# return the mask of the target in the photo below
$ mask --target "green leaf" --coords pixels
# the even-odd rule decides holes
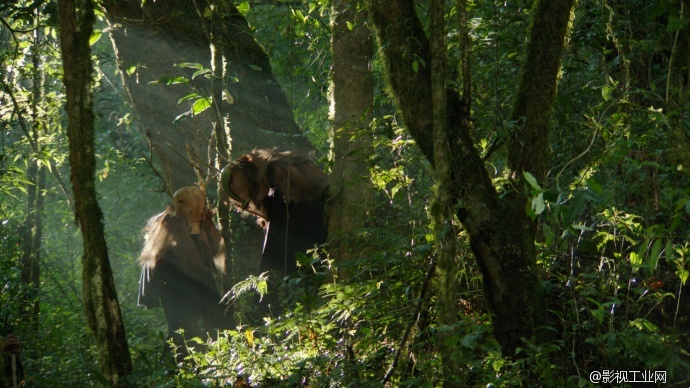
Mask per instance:
[[[162,83],[168,85],[187,83],[189,82],[189,79],[185,77],[162,77],[162,78],[156,81],[152,81],[151,83],[153,84]]]
[[[136,71],[137,67],[138,66],[129,66],[126,70],[126,74],[129,75],[131,75]]]
[[[674,259],[674,255],[672,243],[671,239],[669,239],[666,244],[665,249],[665,258],[667,263],[671,263]]]
[[[605,101],[609,101],[611,99],[614,88],[615,87],[610,86],[606,86],[602,88],[602,97],[603,97]]]
[[[195,71],[192,76],[192,79],[195,79],[197,76],[205,74],[211,73],[211,69],[201,69],[196,71]]]
[[[642,257],[640,256],[635,252],[631,252],[629,258],[630,256],[630,261],[633,271],[638,271],[642,264]]]
[[[187,95],[178,100],[178,104],[184,101],[202,97],[199,93],[191,93]]]
[[[250,5],[248,1],[244,1],[238,5],[237,6],[238,11],[244,16],[250,11]]]
[[[204,68],[204,66],[202,64],[198,63],[182,62],[184,63],[179,63],[174,65],[175,67],[184,68],[190,68],[199,70]]]
[[[651,250],[649,257],[649,268],[652,269],[656,269],[657,263],[661,253],[662,245],[662,241],[659,237],[654,243]]]
[[[97,42],[101,37],[102,35],[102,31],[100,30],[94,30],[89,40],[89,45],[91,46]]]
[[[210,107],[211,107],[211,101],[209,98],[203,97],[198,99],[194,102],[194,103],[192,107],[192,114],[197,115],[203,112]]]
[[[180,121],[190,115],[191,113],[190,111],[186,111],[174,118],[173,123],[176,123]]]
[[[391,190],[391,198],[395,198],[395,196],[400,189],[402,188],[401,184],[397,183],[399,184],[394,185],[392,189]]]
[[[603,195],[603,189],[601,185],[593,178],[589,178],[586,182],[588,187],[594,192],[599,195]]]
[[[538,215],[542,214],[545,209],[545,202],[543,197],[543,193],[539,193],[536,197],[532,199],[532,206],[536,214]]]
[[[523,171],[523,174],[527,182],[534,190],[539,192],[543,191],[542,189],[538,183],[536,178],[530,173],[526,171]]]
[[[262,297],[266,294],[268,289],[267,282],[266,280],[259,280],[256,284],[256,289],[260,296]]]

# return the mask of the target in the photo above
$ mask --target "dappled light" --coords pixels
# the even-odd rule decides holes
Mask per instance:
[[[690,384],[690,223],[689,8],[684,1],[587,0],[411,2],[400,0],[258,2],[138,1],[36,2],[21,0],[0,3],[0,370],[1,387],[137,386],[148,387],[379,387],[638,386]],[[65,33],[72,31],[82,45],[81,60],[92,60],[93,71],[74,72],[75,54]],[[76,31],[58,28],[58,15],[74,17]],[[94,21],[83,11],[94,5]]]

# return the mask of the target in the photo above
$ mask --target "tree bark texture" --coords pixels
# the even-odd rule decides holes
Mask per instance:
[[[536,264],[533,223],[526,214],[524,194],[499,197],[478,153],[471,140],[469,118],[457,92],[449,89],[447,93],[448,142],[450,149],[448,164],[451,169],[450,191],[457,209],[457,216],[470,236],[471,247],[482,271],[486,303],[495,317],[493,321],[494,335],[502,346],[504,354],[512,356],[523,338],[544,339],[537,328],[542,325],[546,315]],[[377,35],[387,77],[393,96],[409,130],[428,159],[435,165],[433,116],[430,57],[430,45],[412,3],[401,0],[370,0],[367,4]],[[528,82],[537,74],[544,78],[541,84],[547,97],[527,102],[524,108],[519,99],[514,112],[520,115],[539,114],[534,123],[543,123],[541,118],[549,112],[554,96],[559,62],[573,0],[536,1],[533,10],[534,20],[528,47],[528,59],[533,51],[542,51],[541,62],[527,62],[526,66],[532,66],[524,75]],[[548,136],[548,125],[535,124],[537,128],[516,132],[509,142],[528,142],[537,137],[537,130],[541,130],[544,142]],[[534,155],[544,150],[538,144],[531,153],[521,155],[521,166],[529,171],[543,160],[543,155]],[[545,34],[553,35],[546,40]]]
[[[30,163],[27,172],[27,178],[31,184],[27,185],[27,216],[23,228],[23,252],[21,274],[22,282],[32,291],[27,294],[25,302],[31,308],[26,311],[25,319],[33,333],[38,333],[39,327],[40,300],[39,296],[40,288],[40,270],[42,239],[42,215],[46,174],[46,169],[39,166],[34,158]],[[39,130],[34,126],[33,131]]]
[[[219,171],[230,162],[229,123],[229,115],[227,107],[222,98],[225,75],[222,35],[218,28],[213,28],[211,32],[212,49],[212,68],[214,76],[212,84],[212,105],[214,117],[213,136],[216,149],[215,166]],[[233,234],[230,227],[231,221],[231,205],[220,185],[216,187],[218,200],[217,213],[221,235],[225,244],[225,261],[222,275],[221,296],[231,289],[234,284],[233,245]],[[214,20],[213,27],[221,25],[218,12],[214,11]],[[233,317],[232,306],[228,306],[227,316]]]
[[[686,124],[689,111],[688,104],[690,100],[690,63],[690,29],[686,27],[674,31],[672,50],[667,78],[666,99],[670,133],[669,139],[670,147],[670,156],[675,163],[682,167],[682,171],[690,172],[690,127]],[[690,16],[690,1],[680,0],[676,3],[678,16],[682,25],[688,26],[687,20]]]
[[[183,97],[194,91],[207,98],[212,95],[211,82],[203,76],[192,77],[196,70],[177,66],[184,63],[198,63],[210,70],[212,57],[210,47],[212,31],[214,44],[219,46],[224,56],[223,101],[218,101],[228,113],[228,120],[232,133],[232,149],[240,155],[254,148],[276,147],[301,152],[312,152],[313,148],[303,136],[295,123],[288,101],[272,74],[268,55],[256,41],[246,20],[231,2],[215,2],[213,11],[203,2],[183,0],[149,1],[130,0],[122,1],[106,0],[104,4],[112,28],[111,37],[127,91],[138,117],[139,124],[151,143],[153,152],[170,194],[181,187],[193,184],[197,179],[195,168],[204,170],[208,161],[207,149],[212,135],[215,116],[211,108],[200,114],[173,123],[176,117],[189,110],[189,102],[177,102]],[[166,77],[184,76],[192,80],[187,84],[151,83]]]
[[[26,320],[34,333],[38,333],[39,325],[40,301],[39,297],[40,285],[40,269],[42,238],[42,216],[45,194],[46,168],[40,166],[36,156],[32,154],[28,157],[29,165],[26,176],[30,183],[27,187],[27,216],[24,226],[24,248],[21,273],[22,282],[31,290],[26,301],[27,306],[32,306],[26,312]],[[44,72],[42,68],[42,57],[36,48],[41,44],[42,36],[41,28],[37,28],[34,32],[35,41],[32,47],[33,83],[31,101],[31,131],[27,135],[32,153],[40,150],[40,138],[44,130],[41,115],[44,93]]]
[[[539,180],[543,180],[546,174],[545,159],[547,154],[550,112],[556,95],[557,81],[564,45],[564,41],[568,27],[574,0],[562,0],[554,1],[538,0],[533,7],[531,26],[529,32],[529,40],[526,50],[526,59],[522,66],[522,75],[513,108],[511,118],[515,125],[509,144],[508,164],[515,174],[522,175],[523,171],[530,172]],[[517,177],[515,181],[522,181],[521,177]]]
[[[332,135],[331,156],[332,166],[329,209],[329,226],[330,252],[336,260],[347,261],[356,254],[357,230],[365,225],[371,200],[368,159],[373,151],[371,132],[369,128],[373,115],[373,78],[371,67],[374,45],[365,11],[358,8],[357,2],[337,0],[333,4],[333,30],[331,43],[333,58],[330,98],[331,102],[330,117],[332,124]]]
[[[106,379],[114,384],[132,370],[132,365],[111,269],[108,256],[101,210],[97,201],[95,186],[96,163],[94,146],[94,119],[92,95],[92,64],[89,40],[93,30],[94,16],[93,5],[90,0],[81,1],[79,8],[73,0],[58,0],[58,18],[63,66],[63,80],[66,90],[66,107],[68,118],[69,158],[71,169],[71,179],[75,200],[75,216],[80,225],[84,244],[82,262],[83,300],[85,313],[89,326],[96,338],[101,373]]]
[[[435,172],[434,198],[432,204],[432,211],[435,239],[435,249],[437,260],[435,286],[437,319],[440,325],[453,326],[458,320],[458,297],[456,281],[458,271],[456,249],[457,233],[454,228],[454,200],[452,190],[451,151],[447,133],[449,125],[447,113],[446,55],[444,9],[444,0],[429,0],[430,33],[430,54],[433,134],[433,148]],[[457,367],[453,355],[456,348],[447,340],[455,334],[450,330],[440,330],[436,339],[443,367],[445,381],[452,381]]]

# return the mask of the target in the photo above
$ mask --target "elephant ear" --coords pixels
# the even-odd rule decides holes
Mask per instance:
[[[223,190],[231,199],[244,205],[243,203],[243,199],[231,189],[231,185],[233,181],[233,178],[238,174],[234,172],[236,170],[240,171],[239,167],[236,163],[232,163],[225,166],[221,172],[220,184]]]

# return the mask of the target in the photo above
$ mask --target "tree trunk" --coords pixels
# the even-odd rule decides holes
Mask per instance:
[[[447,90],[448,140],[450,151],[451,180],[449,189],[458,208],[457,216],[470,236],[471,246],[482,272],[487,305],[495,317],[493,321],[494,335],[502,346],[504,354],[513,356],[522,338],[540,340],[544,338],[538,327],[544,324],[546,311],[541,294],[534,244],[534,224],[525,211],[526,196],[522,193],[499,197],[478,153],[471,140],[469,119],[456,91]],[[435,165],[433,113],[429,43],[412,3],[400,0],[370,0],[367,5],[378,36],[387,77],[395,100],[409,130],[429,160]],[[573,4],[572,0],[536,1],[532,13],[534,17],[521,91],[537,78],[543,95],[523,106],[520,97],[516,103],[516,114],[536,115],[533,120],[527,120],[511,138],[510,144],[548,139],[548,125],[542,125],[551,108],[566,30]],[[522,168],[532,172],[544,159],[544,149],[540,141],[529,153],[514,158],[511,169]],[[522,170],[513,175],[517,184],[521,184]],[[532,61],[536,55],[542,62]]]
[[[104,5],[112,27],[111,36],[126,88],[138,117],[139,125],[148,138],[169,192],[194,183],[198,179],[194,169],[204,170],[208,163],[207,149],[213,130],[214,115],[211,110],[174,122],[177,117],[188,111],[190,102],[177,102],[193,91],[206,98],[212,95],[211,82],[203,76],[192,77],[197,69],[174,66],[186,63],[198,63],[207,69],[211,68],[210,34],[213,30],[215,43],[221,47],[226,64],[222,87],[224,99],[216,102],[227,110],[229,124],[232,129],[232,150],[241,154],[256,148],[277,147],[305,153],[312,152],[313,148],[302,135],[293,118],[292,112],[285,96],[272,74],[268,55],[255,40],[246,20],[231,2],[215,2],[213,12],[199,3],[182,0],[151,1],[143,2],[136,0],[118,1],[107,0]],[[187,76],[189,83],[176,84],[152,83],[166,77]],[[212,26],[212,18],[218,22]]]
[[[27,170],[27,178],[30,183],[27,187],[27,216],[24,227],[24,249],[22,262],[21,277],[22,281],[32,292],[28,293],[27,305],[32,307],[26,310],[27,315],[26,320],[34,333],[38,333],[39,327],[40,301],[39,297],[40,285],[40,269],[42,238],[42,218],[46,173],[45,168],[40,166],[37,156],[32,153],[38,153],[40,149],[40,140],[43,124],[39,113],[42,109],[44,88],[44,72],[42,68],[42,58],[38,50],[42,40],[42,30],[38,27],[34,32],[35,41],[32,46],[33,83],[31,101],[31,131],[27,135],[31,151],[29,166]],[[37,11],[36,25],[39,25],[40,15]]]
[[[330,178],[329,227],[330,253],[338,261],[346,261],[356,255],[357,237],[357,230],[365,225],[366,219],[371,201],[368,158],[373,151],[371,132],[369,128],[373,115],[373,76],[371,70],[371,62],[373,54],[373,43],[365,12],[357,9],[357,3],[344,0],[336,0],[333,4],[333,23],[332,44],[333,59],[330,97],[331,103],[332,143],[331,148],[332,173]]]
[[[212,99],[215,118],[213,128],[213,135],[216,152],[215,165],[219,171],[230,162],[229,124],[229,114],[227,110],[227,105],[222,103],[223,86],[226,78],[224,62],[223,39],[220,29],[214,27],[221,25],[218,11],[214,10],[213,15],[214,19],[213,28],[211,32],[212,50],[212,68],[214,76],[212,88]],[[217,184],[217,212],[219,223],[219,228],[225,244],[225,261],[222,273],[221,295],[226,294],[234,284],[233,248],[234,244],[232,231],[230,227],[231,223],[231,206],[221,187]],[[233,307],[229,306],[225,313],[232,317]]]
[[[132,370],[132,366],[106,246],[101,210],[97,201],[95,186],[95,176],[96,166],[94,136],[94,119],[92,95],[92,66],[89,42],[95,18],[91,0],[81,1],[79,9],[73,0],[58,0],[58,18],[66,95],[66,109],[68,117],[69,159],[72,173],[71,178],[75,201],[75,215],[80,225],[84,246],[82,261],[83,299],[85,314],[89,325],[96,337],[101,373],[109,381],[115,384]]]
[[[40,287],[40,271],[42,232],[42,214],[44,199],[45,179],[46,175],[45,168],[40,167],[36,159],[32,158],[27,171],[27,178],[30,183],[27,187],[27,216],[23,228],[23,252],[21,272],[22,283],[26,285],[30,291],[25,302],[29,307],[26,311],[25,320],[33,333],[38,333],[39,323],[40,301],[39,297]],[[34,126],[33,130],[37,132],[38,128]]]
[[[667,77],[667,86],[665,95],[670,133],[669,139],[671,160],[680,167],[680,171],[690,172],[690,129],[687,123],[688,113],[688,103],[690,99],[690,73],[688,69],[690,65],[690,31],[686,28],[680,28],[674,33],[671,57]],[[678,5],[678,16],[680,25],[687,25],[687,21],[690,16],[690,3],[686,0],[679,0]]]
[[[432,204],[432,213],[435,238],[435,250],[437,258],[435,289],[438,323],[445,326],[453,326],[458,320],[458,296],[456,282],[458,268],[457,263],[456,247],[457,232],[453,226],[454,216],[452,181],[451,151],[447,133],[449,125],[447,113],[446,57],[444,10],[444,0],[430,0],[429,5],[430,31],[430,52],[433,135],[433,148],[435,171],[434,197]],[[450,345],[448,339],[456,334],[449,330],[440,330],[436,339],[442,362],[445,381],[451,381],[457,370],[453,355],[455,347]]]

